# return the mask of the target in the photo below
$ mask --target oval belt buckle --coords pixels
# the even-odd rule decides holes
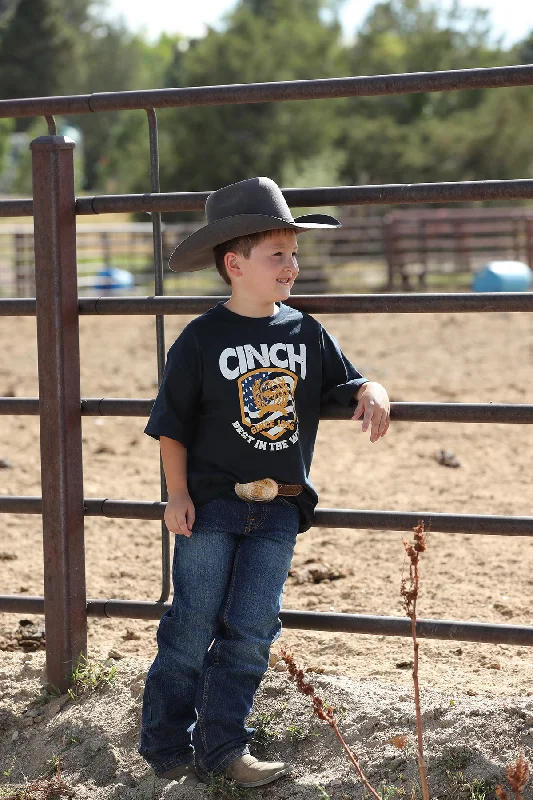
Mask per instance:
[[[252,482],[243,484],[239,483],[235,483],[235,492],[241,499],[249,501],[262,502],[273,500],[278,494],[278,484],[274,479],[266,478]]]

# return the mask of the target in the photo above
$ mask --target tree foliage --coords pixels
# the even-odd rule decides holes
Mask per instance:
[[[102,0],[0,0],[0,95],[5,98],[184,86],[302,80],[344,76],[459,69],[533,62],[533,31],[513,48],[504,49],[492,33],[486,10],[462,7],[459,0],[444,4],[435,0],[378,0],[350,40],[337,21],[342,0],[240,0],[218,28],[209,28],[203,37],[189,42],[179,35],[164,35],[154,44],[115,22],[102,22]],[[400,182],[526,177],[533,173],[528,132],[533,115],[532,89],[516,88],[297,101],[170,109],[158,112],[161,159],[161,187],[164,191],[207,190],[260,173],[271,176],[283,185]],[[150,190],[148,130],[145,111],[74,115],[65,120],[83,130],[85,187],[90,192],[142,192]],[[0,126],[0,153],[5,146],[10,124]],[[18,120],[17,130],[36,130],[32,120]]]
[[[195,189],[213,188],[257,174],[266,174],[282,182],[286,170],[297,172],[305,169],[310,159],[318,158],[334,146],[338,122],[335,101],[297,101],[289,103],[255,103],[247,105],[196,107],[169,112],[165,125],[172,128],[173,134],[168,144],[167,159],[170,169],[165,170],[165,187],[177,186]],[[178,70],[169,75],[171,85],[202,85],[301,80],[341,75],[346,65],[339,24],[335,21],[325,24],[320,17],[321,3],[317,0],[294,0],[290,3],[279,0],[258,3],[242,0],[228,18],[222,31],[210,29],[204,39],[194,43],[184,55]]]
[[[75,42],[73,29],[65,23],[61,13],[60,3],[55,0],[21,0],[7,19],[0,42],[0,95],[5,98],[37,96],[53,95],[61,84],[72,58]]]

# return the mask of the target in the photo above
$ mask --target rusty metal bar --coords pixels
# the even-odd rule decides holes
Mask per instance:
[[[347,314],[351,313],[461,313],[510,311],[515,312],[533,312],[533,292],[496,292],[490,293],[353,294],[329,295],[294,295],[287,300],[287,305],[309,313]],[[162,297],[124,297],[80,298],[79,306],[80,314],[112,315],[116,314],[143,315],[158,313],[193,315],[201,314],[227,298],[226,296],[166,296]],[[0,314],[2,309],[2,300],[0,300]]]
[[[70,115],[79,113],[154,108],[169,108],[204,105],[260,103],[303,99],[307,100],[356,96],[373,96],[483,88],[496,88],[533,85],[533,65],[518,65],[514,66],[368,76],[320,79],[147,90],[120,92],[104,92],[92,94],[4,100],[0,101],[0,118],[12,117],[47,116],[54,114]]]
[[[31,142],[33,169],[33,195],[35,202],[34,232],[36,276],[36,305],[41,422],[40,430],[43,533],[45,613],[47,632],[46,666],[48,680],[63,691],[69,686],[73,668],[81,653],[86,653],[87,637],[84,553],[84,531],[80,376],[76,251],[76,231],[73,159],[74,141],[62,136],[42,136]]]
[[[16,200],[0,200],[0,217],[14,217],[33,216],[33,199],[18,199]]]
[[[465,293],[366,294],[316,295],[294,295],[287,301],[287,305],[311,313],[345,314],[350,313],[452,313],[533,312],[533,292]],[[197,315],[203,313],[221,301],[228,300],[227,296],[214,296],[115,297],[79,298],[79,313],[85,315],[152,315],[161,313],[171,315]],[[0,298],[0,316],[35,316],[35,300],[31,298]]]
[[[151,215],[153,228],[154,270],[155,296],[164,296],[164,284],[161,225],[161,212],[154,210]],[[153,194],[158,194],[160,190],[158,137],[157,117],[155,112],[152,108],[146,110],[149,126],[150,157],[151,173],[151,188]],[[156,344],[157,354],[158,384],[162,381],[166,358],[164,330],[164,314],[156,314]]]
[[[423,520],[426,530],[444,533],[464,533],[486,535],[519,536],[533,536],[533,516],[514,516],[455,514],[427,511],[408,512],[372,510],[317,508],[314,516],[313,527],[339,528],[396,531],[410,531]],[[86,516],[99,516],[118,519],[132,519],[159,520],[163,517],[165,504],[159,501],[141,501],[115,500],[104,498],[86,498],[83,503]],[[15,513],[36,514],[40,513],[40,497],[0,496],[0,513]]]
[[[136,398],[123,400],[116,398],[110,398],[110,405],[108,405],[108,399],[89,398],[81,400],[82,411],[82,415],[89,416],[131,416],[148,417],[151,411],[154,399],[146,399]]]
[[[470,403],[441,403],[391,402],[391,419],[395,421],[481,423],[533,424],[533,405],[522,404]],[[334,420],[350,419],[354,410],[337,404],[329,404],[322,407],[320,418]]]
[[[0,415],[39,415],[39,398],[2,397],[0,400]]]
[[[161,213],[155,211],[152,215],[154,260],[154,289],[156,297],[164,295],[164,285],[161,224]],[[157,117],[154,108],[146,109],[149,127],[149,134],[152,193],[160,193],[159,160]],[[163,518],[161,525],[162,579],[161,595],[158,602],[163,603],[168,600],[170,593],[170,534]],[[160,385],[163,377],[166,358],[164,322],[164,315],[158,314],[156,318],[156,346],[158,377],[158,385]],[[168,498],[166,479],[161,458],[160,459],[160,493],[162,502],[166,502]]]
[[[38,515],[42,513],[42,501],[41,497],[31,496],[16,496],[11,495],[7,496],[0,496],[0,513],[34,514]]]
[[[45,116],[48,128],[49,136],[53,136],[57,135],[57,129],[55,120],[53,116]]]
[[[474,181],[406,184],[323,187],[300,189],[282,189],[289,206],[297,207],[433,203],[529,199],[533,197],[533,180],[529,179]],[[209,191],[199,192],[161,193],[156,196],[144,194],[107,195],[78,198],[76,202],[77,215],[86,215],[106,213],[125,213],[203,210]]]
[[[35,298],[0,298],[0,316],[36,316],[36,302]]]
[[[370,529],[377,530],[411,530],[423,520],[426,529],[433,532],[456,533],[471,533],[491,535],[526,536],[533,536],[533,517],[460,514],[452,514],[427,511],[407,512],[341,509],[316,509],[314,517],[313,527]],[[103,499],[85,499],[84,503],[87,516],[102,516],[110,518],[149,519],[161,519],[164,512],[164,504],[156,502],[142,501],[122,501]]]
[[[283,193],[289,205],[297,207],[434,203],[508,200],[533,198],[533,180],[527,179],[506,180],[377,185],[325,187],[302,189],[284,189]],[[76,199],[76,215],[88,215],[110,213],[153,213],[203,210],[209,191],[197,192],[109,195],[83,197]],[[0,200],[0,217],[31,216],[33,212],[33,200]]]
[[[9,613],[40,614],[44,614],[44,597],[40,596],[14,595],[2,595],[0,598],[0,612]]]
[[[411,621],[402,617],[324,612],[316,612],[281,609],[280,618],[284,627],[293,629],[409,637],[411,633]],[[528,646],[533,646],[533,627],[528,626],[427,619],[417,619],[417,635],[421,638],[446,640],[509,644]],[[88,599],[87,604],[87,615],[93,617],[157,620],[169,609],[170,604],[136,600]],[[0,612],[41,614],[44,606],[44,598],[15,595],[0,596]]]
[[[459,403],[437,403],[391,402],[391,419],[398,421],[481,423],[533,424],[533,404]],[[86,398],[81,400],[81,416],[107,416],[148,417],[155,399],[131,398]],[[39,415],[39,398],[0,398],[0,415]],[[320,419],[335,420],[350,420],[354,409],[332,403],[322,406]]]
[[[407,637],[411,635],[411,620],[402,617],[336,613],[328,612],[313,612],[294,610],[282,610],[279,615],[283,625],[287,628],[306,630],[316,630]],[[524,626],[469,622],[450,620],[418,619],[416,625],[417,635],[423,638],[523,645],[533,645],[533,626]]]

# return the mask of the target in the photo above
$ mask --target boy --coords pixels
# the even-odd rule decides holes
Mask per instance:
[[[256,730],[243,724],[253,705],[254,694],[268,666],[270,646],[281,635],[281,599],[298,534],[310,528],[318,497],[308,477],[322,404],[333,399],[347,406],[358,404],[352,420],[363,416],[362,431],[371,428],[371,442],[386,434],[389,424],[389,401],[384,387],[363,377],[344,356],[337,343],[314,318],[284,304],[298,273],[296,233],[341,225],[332,216],[308,215],[294,219],[278,186],[268,178],[253,178],[223,188],[209,195],[206,206],[208,224],[182,242],[171,255],[170,266],[174,271],[193,271],[211,266],[214,257],[219,272],[231,288],[231,297],[189,323],[169,350],[165,372],[145,433],[159,440],[169,496],[164,521],[176,537],[172,572],[174,592],[172,607],[163,616],[157,633],[158,653],[149,671],[144,694],[140,752],[159,776],[192,784],[208,783],[221,772],[244,788],[267,784],[293,770],[285,762],[260,762],[250,754],[248,744]]]

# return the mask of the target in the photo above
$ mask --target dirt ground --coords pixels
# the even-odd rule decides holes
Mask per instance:
[[[525,425],[392,422],[388,434],[374,444],[360,430],[361,423],[325,421],[320,426],[311,476],[319,494],[319,507],[516,515],[532,515],[530,475],[533,427]],[[393,401],[528,402],[533,378],[533,334],[528,314],[487,313],[483,314],[428,314],[322,315],[318,316],[361,372],[385,385]],[[419,617],[532,625],[530,595],[533,582],[533,551],[529,538],[432,533],[423,559]],[[283,608],[403,616],[399,586],[408,569],[400,532],[313,528],[299,537],[284,597]],[[82,317],[81,322],[82,397],[154,397],[157,391],[154,318],[133,317]],[[527,647],[421,640],[421,685],[451,701],[457,695],[530,703],[532,652]],[[160,523],[88,517],[85,522],[88,597],[155,600],[160,597]],[[159,500],[159,460],[157,443],[143,434],[144,418],[87,417],[83,419],[85,497]],[[292,650],[298,663],[308,670],[380,686],[383,691],[411,691],[412,644],[408,638],[284,630],[272,653],[283,646]],[[2,594],[43,594],[41,523],[40,516],[2,515],[0,534],[0,577]],[[35,416],[0,417],[0,494],[40,495],[39,421]],[[0,352],[0,395],[38,396],[35,318],[1,318],[0,335],[6,344]],[[105,659],[112,650],[117,660],[148,665],[155,654],[156,622],[113,619],[89,620],[89,656]],[[12,651],[21,614],[1,614],[0,650]],[[23,652],[0,652],[0,665],[9,671],[23,668]],[[190,318],[166,317],[166,349]],[[439,465],[433,455],[440,449],[451,450],[460,461],[459,469]],[[325,579],[313,583],[309,562],[318,562]]]
[[[250,748],[259,759],[288,761],[293,768],[291,774],[257,789],[240,789],[224,780],[209,786],[190,787],[156,778],[137,751],[142,694],[148,661],[137,656],[118,661],[114,684],[73,701],[67,696],[48,698],[41,691],[44,652],[33,654],[3,653],[0,669],[0,796],[15,800],[40,800],[59,796],[32,791],[32,782],[41,777],[41,786],[52,785],[43,776],[55,774],[59,759],[63,778],[77,800],[283,800],[367,800],[354,768],[348,761],[332,729],[313,715],[310,700],[302,695],[286,672],[268,669],[254,698],[254,708],[246,722],[256,729]],[[424,744],[431,800],[495,800],[495,785],[505,785],[506,766],[514,762],[521,747],[531,763],[531,744],[533,740],[533,699],[503,696],[496,698],[424,687],[422,693]],[[419,800],[413,694],[368,677],[358,680],[340,676],[310,674],[315,694],[334,708],[334,716],[346,742],[357,757],[368,779],[385,800]],[[26,794],[13,794],[14,786],[24,787]],[[522,798],[533,800],[529,784]]]

